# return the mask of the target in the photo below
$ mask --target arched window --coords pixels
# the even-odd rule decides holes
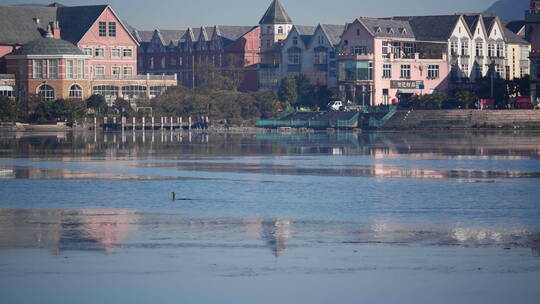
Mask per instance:
[[[69,94],[69,99],[80,100],[82,100],[82,89],[79,85],[75,84],[74,84],[70,87]]]
[[[54,100],[55,96],[55,92],[53,87],[47,84],[42,84],[38,89],[37,93],[40,98],[44,100]]]

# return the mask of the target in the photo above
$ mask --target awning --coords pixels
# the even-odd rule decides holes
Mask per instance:
[[[11,86],[0,86],[0,91],[13,91],[13,87]]]

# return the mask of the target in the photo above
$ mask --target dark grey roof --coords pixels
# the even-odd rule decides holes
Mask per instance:
[[[505,27],[503,27],[504,33],[506,40],[507,43],[516,44],[529,45],[530,43],[507,28]]]
[[[404,38],[414,39],[415,37],[413,30],[410,25],[407,21],[398,20],[382,18],[372,18],[362,17],[358,19],[374,37]]]
[[[313,36],[316,29],[316,27],[314,26],[306,26],[298,25],[294,27],[297,29],[298,33],[304,44],[305,45],[307,45],[311,40]]]
[[[17,6],[2,6],[0,9],[0,44],[17,44],[22,45],[32,41],[43,37],[46,32],[47,26],[50,22],[56,21],[56,14],[57,8],[51,7],[47,7],[27,6],[23,7]],[[39,23],[35,22],[39,19]]]
[[[393,17],[393,19],[399,20],[408,21],[414,33],[416,39],[422,41],[448,41],[461,15],[437,15],[435,16],[407,16]]]
[[[70,42],[63,40],[51,38],[40,38],[24,45],[19,49],[12,53],[14,55],[85,55],[82,51]]]
[[[336,45],[340,43],[341,37],[344,31],[345,27],[344,25],[334,25],[322,24],[321,26],[325,32],[327,34],[328,38],[333,45]]]
[[[271,4],[258,24],[293,24],[292,20],[287,13],[284,8],[278,0],[274,0]]]
[[[77,44],[107,7],[106,5],[67,7],[56,4],[52,6],[0,6],[0,43],[5,44],[25,44],[33,40],[43,37],[50,22],[58,21],[60,25],[62,39],[67,40],[75,44]],[[39,24],[36,22],[39,18]]]
[[[526,24],[526,22],[522,20],[509,21],[507,20],[505,21],[503,21],[503,25],[516,34],[521,31]]]
[[[465,14],[464,19],[471,32],[474,32],[480,19],[480,15],[466,15]],[[487,28],[486,29],[487,31]]]
[[[255,28],[254,26],[229,26],[219,25],[217,28],[219,36],[224,39],[225,44],[235,41]],[[163,39],[165,45],[169,45],[171,41],[175,44],[185,41],[184,36],[187,31],[185,30],[159,30]],[[142,43],[149,42],[151,41],[155,31],[137,30],[135,35],[140,37]],[[194,42],[198,42],[198,40],[201,36],[201,28],[191,28],[194,38]],[[205,27],[208,39],[212,38],[216,29],[216,25],[211,27]]]
[[[62,38],[76,44],[80,41],[90,28],[94,24],[98,18],[108,6],[106,5],[99,5],[95,6],[58,7],[58,20],[60,24]]]

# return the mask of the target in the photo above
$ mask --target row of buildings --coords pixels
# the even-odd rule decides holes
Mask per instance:
[[[0,94],[8,94],[11,80],[12,94],[22,98],[30,94],[37,94],[45,98],[70,97],[86,97],[93,93],[103,94],[111,101],[120,96],[133,100],[140,97],[152,97],[161,93],[165,88],[178,82],[190,87],[198,86],[197,69],[205,65],[214,66],[225,73],[239,71],[244,75],[241,90],[277,90],[281,79],[302,73],[308,76],[312,82],[326,85],[338,93],[345,100],[351,100],[363,105],[378,105],[407,100],[414,94],[427,94],[455,89],[472,89],[479,78],[493,75],[509,79],[518,78],[532,73],[529,57],[540,59],[540,48],[536,48],[536,24],[540,23],[540,6],[537,1],[533,1],[524,21],[504,21],[493,15],[477,14],[462,14],[427,16],[401,16],[382,18],[358,18],[343,25],[320,24],[316,26],[296,25],[278,0],[273,0],[257,26],[240,26],[213,25],[176,30],[160,30],[144,31],[131,28],[123,22],[110,6],[66,7],[56,3],[46,7],[3,7],[0,11],[0,75],[0,89]],[[533,84],[539,79],[533,75]]]

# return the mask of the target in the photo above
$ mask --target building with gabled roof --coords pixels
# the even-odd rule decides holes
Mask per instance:
[[[189,27],[185,30],[158,30],[148,31],[134,30],[133,35],[137,38],[140,45],[138,60],[139,70],[145,73],[156,74],[176,74],[181,83],[189,87],[198,85],[194,69],[197,64],[211,64],[224,71],[228,69],[242,69],[245,75],[240,89],[247,90],[257,90],[256,66],[259,62],[259,26],[237,26],[215,25],[214,26],[193,28]]]
[[[127,26],[109,5],[76,6],[65,6],[58,3],[54,3],[48,6],[0,6],[0,74],[6,73],[16,79],[16,88],[12,88],[20,100],[24,100],[31,95],[37,95],[45,99],[69,98],[74,99],[82,99],[94,94],[103,94],[111,105],[119,96],[132,101],[141,98],[148,98],[162,92],[166,86],[176,85],[176,76],[162,77],[152,77],[148,75],[138,75],[137,66],[137,49],[139,44]],[[74,49],[78,49],[80,54],[72,54]]]

